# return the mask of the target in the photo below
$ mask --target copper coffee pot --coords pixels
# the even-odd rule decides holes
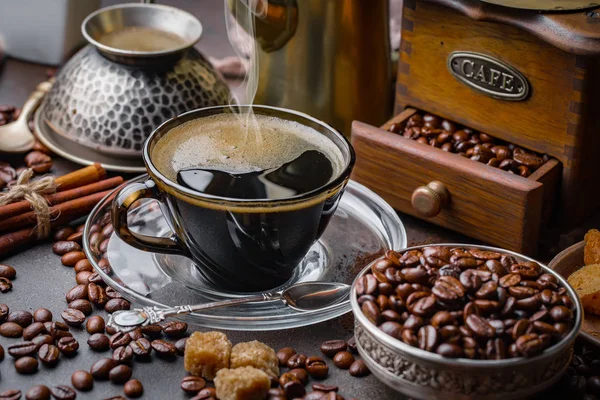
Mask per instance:
[[[389,12],[388,1],[340,0],[331,1],[312,0],[268,0],[261,3],[261,13],[253,13],[258,52],[259,78],[255,103],[295,109],[322,120],[349,136],[351,122],[356,119],[378,125],[384,122],[390,115],[392,104],[392,68],[389,39]],[[257,4],[251,0],[228,0],[229,9],[237,18],[237,22],[248,31],[248,20],[239,16],[248,16],[248,4]]]

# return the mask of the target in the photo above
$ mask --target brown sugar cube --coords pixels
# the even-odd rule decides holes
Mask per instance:
[[[217,372],[214,382],[216,390],[217,398],[221,400],[261,400],[267,398],[271,383],[269,376],[264,371],[250,366],[233,369],[222,369]]]
[[[193,375],[202,377],[209,380],[213,380],[217,372],[221,369],[229,367],[229,363],[232,345],[225,334],[220,332],[213,331],[211,332],[195,332],[187,339],[184,356],[184,369]]]
[[[230,362],[230,368],[234,369],[239,367],[250,366],[257,368],[265,372],[269,375],[275,377],[279,377],[279,362],[275,351],[270,347],[259,341],[255,341],[239,343],[232,348]]]

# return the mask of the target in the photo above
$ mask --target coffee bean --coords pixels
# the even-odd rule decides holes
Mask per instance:
[[[134,379],[127,381],[124,386],[124,392],[127,397],[132,398],[137,398],[142,396],[144,391],[142,383],[138,380],[137,379]]]
[[[573,318],[573,314],[571,310],[563,306],[555,306],[550,309],[550,316],[554,321],[559,322],[572,319]]]
[[[72,336],[69,331],[69,327],[65,324],[61,322],[58,321],[54,321],[56,322],[51,323],[49,332],[52,337],[57,341],[61,338],[63,337],[67,337]]]
[[[43,323],[39,322],[35,322],[33,323],[23,330],[23,338],[26,340],[31,340],[38,335],[47,333],[47,330],[45,328]]]
[[[101,333],[95,333],[88,338],[87,342],[90,348],[95,351],[99,351],[99,352],[108,350],[110,347],[110,342],[109,338],[105,335]]]
[[[58,241],[53,244],[52,249],[55,254],[62,256],[70,252],[77,252],[81,251],[81,246],[77,243],[73,241]]]
[[[0,277],[0,291],[1,293],[5,293],[11,290],[12,288],[12,283],[9,279],[2,277]]]
[[[64,227],[62,227],[56,230],[54,234],[53,239],[55,242],[62,241],[66,240],[73,232],[74,234],[74,229],[68,226]]]
[[[425,350],[430,351],[434,351],[438,344],[440,339],[439,334],[435,328],[431,325],[427,325],[420,328],[417,335],[418,343],[418,347]]]
[[[201,390],[206,386],[206,382],[203,378],[195,376],[187,376],[182,379],[180,386],[183,391],[187,393],[194,394],[198,393]]]
[[[0,277],[5,278],[10,280],[14,280],[16,277],[16,270],[11,266],[9,266],[4,264],[0,264]]]
[[[151,347],[159,357],[170,357],[176,355],[177,351],[174,345],[170,343],[163,340],[158,339],[151,342]]]
[[[66,298],[67,303],[70,303],[74,301],[79,299],[83,299],[87,300],[88,298],[88,286],[86,285],[81,285],[81,284],[74,287],[67,293]]]
[[[47,322],[52,321],[53,316],[52,315],[51,311],[45,308],[41,308],[36,310],[35,310],[33,314],[33,320],[36,322]]]
[[[325,399],[325,397],[326,393],[322,391],[313,391],[306,394],[306,395],[302,397],[302,400],[318,400]],[[285,396],[284,396],[280,398],[282,399],[276,398],[278,400],[286,400]],[[271,399],[271,397],[268,398]]]
[[[68,302],[68,308],[73,309],[79,310],[80,311],[85,315],[87,316],[91,314],[93,310],[92,305],[87,299],[78,299],[70,302],[69,304]]]
[[[91,391],[94,385],[94,380],[92,376],[89,372],[82,370],[77,370],[72,374],[71,378],[71,382],[74,388],[81,391]]]
[[[150,341],[144,338],[140,338],[131,342],[129,345],[134,355],[139,358],[146,358],[151,355],[152,347]],[[184,350],[180,350],[175,345],[177,352],[181,355],[183,355]],[[183,340],[185,339],[180,339]]]
[[[436,281],[432,289],[433,294],[437,296],[441,300],[445,302],[453,302],[458,300],[466,294],[465,289],[459,280],[451,276],[440,276]]]
[[[109,375],[109,379],[113,382],[119,384],[124,383],[130,379],[132,375],[132,370],[130,366],[124,365],[118,365],[110,370]]]
[[[41,362],[47,366],[51,367],[55,366],[58,362],[60,354],[58,347],[52,344],[43,344],[38,351],[38,357]]]
[[[7,317],[8,317],[10,311],[8,306],[5,304],[0,304],[0,324],[5,322]]]
[[[339,368],[342,369],[348,369],[355,360],[351,353],[347,351],[341,351],[334,356],[333,361],[334,365]]]
[[[76,282],[79,284],[85,284],[85,285],[89,284],[89,276],[92,275],[92,272],[88,271],[83,271],[76,274]]]
[[[325,361],[321,358],[316,356],[312,356],[307,358],[305,364],[305,368],[310,375],[315,378],[320,379],[326,377],[329,369]]]
[[[132,348],[128,345],[129,346],[125,346],[119,347],[114,350],[112,358],[116,361],[122,364],[131,364],[134,354]]]
[[[39,174],[43,174],[47,172],[51,169],[52,165],[52,158],[45,154],[39,151],[31,151],[25,156],[24,160],[27,167],[32,169],[35,173]]]
[[[54,344],[54,339],[51,335],[47,334],[43,334],[45,335],[40,335],[33,338],[31,341],[36,344],[36,345],[38,349],[44,344]]]
[[[186,323],[177,321],[171,321],[162,324],[162,328],[164,333],[169,337],[173,338],[177,338],[183,336],[189,327]]]
[[[337,386],[333,385],[326,385],[318,383],[314,383],[316,384],[312,384],[312,389],[316,391],[329,392],[338,392],[339,388]]]
[[[103,280],[99,273],[95,272],[88,277],[88,279],[89,283],[93,283],[103,288],[107,285],[106,284]]]
[[[79,343],[75,338],[71,337],[63,337],[57,342],[57,346],[61,352],[63,354],[68,357],[74,356],[79,347]]]
[[[31,313],[26,311],[20,310],[22,311],[14,311],[10,313],[9,314],[7,318],[8,323],[9,322],[13,322],[19,325],[24,328],[25,328],[30,325],[33,321],[33,317]]]
[[[94,379],[99,380],[108,380],[110,371],[117,366],[118,366],[118,362],[116,360],[108,358],[104,358],[95,362],[91,367],[90,372]]]
[[[79,310],[75,309],[68,308],[61,313],[62,318],[68,325],[73,326],[81,326],[87,317]]]
[[[289,373],[297,377],[302,384],[306,385],[308,381],[308,375],[307,371],[303,368],[294,368],[289,371]]]
[[[293,355],[288,359],[287,363],[287,367],[291,369],[300,368],[304,368],[307,358],[307,356],[303,354],[299,353]]]
[[[26,392],[26,399],[29,400],[49,400],[51,395],[50,389],[46,386],[42,385],[36,385],[32,387]]]
[[[90,272],[90,276],[93,272],[93,268],[89,260],[87,259],[80,259],[74,266],[74,272],[78,274],[82,272]],[[89,274],[88,277],[89,279]]]
[[[127,300],[120,298],[114,298],[116,299],[111,299],[107,301],[104,307],[104,308],[108,313],[112,313],[119,310],[129,310],[130,308],[130,304]],[[178,324],[182,324],[184,323],[180,323]],[[187,325],[186,328],[187,330]]]
[[[306,391],[303,385],[299,382],[295,381],[291,381],[286,383],[283,387],[284,392],[287,399],[291,399],[302,398],[306,393]]]
[[[119,347],[123,346],[127,346],[131,341],[131,336],[127,334],[129,333],[123,332],[118,332],[116,333],[110,337],[110,346],[113,350]]]
[[[216,389],[214,388],[205,388],[199,391],[197,395],[190,399],[191,400],[216,400]]]
[[[118,299],[123,298],[119,292],[118,292],[114,289],[111,287],[109,286],[105,288],[105,291],[109,299]]]
[[[133,341],[137,340],[144,337],[142,333],[140,328],[137,328],[133,330],[128,332],[128,333],[132,340]]]
[[[370,372],[367,367],[363,360],[357,360],[350,366],[349,371],[350,375],[351,375],[355,377],[362,377],[367,376]]]
[[[174,343],[174,345],[177,351],[177,354],[181,356],[184,356],[185,348],[187,342],[187,338],[185,337],[178,340]]]
[[[152,338],[160,337],[162,332],[162,328],[160,325],[156,324],[149,324],[151,325],[142,326],[141,329],[142,333]]]
[[[111,325],[107,325],[105,329],[107,334],[112,335],[113,335],[119,331],[115,328],[115,327]]]
[[[81,251],[77,250],[73,251],[70,251],[65,254],[61,257],[61,262],[64,266],[73,267],[74,267],[77,262],[81,260],[86,258],[85,254]],[[70,243],[75,243],[76,245],[75,241]]]
[[[105,329],[105,323],[104,319],[100,316],[91,316],[86,322],[86,329],[88,333],[92,334],[99,333],[103,333]]]
[[[301,383],[300,379],[294,374],[287,372],[288,373],[284,373],[279,377],[278,382],[279,386],[284,387],[287,383],[292,382],[297,382]]]
[[[338,353],[347,350],[347,343],[343,340],[331,340],[325,342],[321,344],[320,349],[323,354],[329,357],[334,357]]]
[[[13,322],[6,322],[0,325],[0,335],[10,338],[16,338],[21,337],[23,332],[23,328],[19,325]]]
[[[462,357],[463,353],[463,349],[459,346],[455,344],[446,343],[442,343],[437,347],[436,352],[437,353],[444,357],[455,358]]]
[[[53,397],[58,400],[75,400],[76,398],[76,393],[71,387],[64,385],[60,385],[52,388],[50,390]]]
[[[19,400],[21,397],[21,391],[19,390],[13,389],[11,390],[7,390],[3,392],[0,393],[0,400]]]
[[[34,358],[29,356],[25,356],[20,358],[16,360],[14,364],[16,371],[20,374],[32,374],[38,371],[38,361]]]
[[[79,243],[77,244],[81,244],[83,235],[83,232],[79,231],[72,234],[68,237],[67,238],[68,241],[73,241]]]
[[[540,353],[544,348],[544,342],[540,338],[540,336],[534,333],[530,333],[519,337],[515,342],[518,350],[523,356],[527,357],[531,357]]]
[[[32,356],[36,352],[37,348],[36,344],[30,341],[25,341],[27,342],[22,342],[13,344],[8,347],[8,354],[14,358],[19,358],[27,356]]]
[[[495,333],[495,329],[483,318],[475,314],[472,314],[467,317],[466,322],[467,326],[479,337],[484,338],[490,338],[494,337]]]
[[[104,307],[108,300],[108,298],[103,287],[98,285],[94,283],[89,283],[87,288],[89,301],[93,304],[98,307]]]

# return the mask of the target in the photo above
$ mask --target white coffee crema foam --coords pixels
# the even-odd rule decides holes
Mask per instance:
[[[333,179],[340,175],[344,166],[344,159],[341,151],[331,140],[313,129],[296,122],[269,116],[254,115],[261,134],[247,134],[246,128],[241,126],[238,118],[231,114],[220,114],[189,121],[170,130],[158,141],[153,150],[151,156],[154,164],[160,172],[170,180],[176,182],[178,170],[195,167],[220,170],[232,173],[243,173],[275,168],[293,160],[307,150],[318,150],[327,156],[333,167]],[[254,139],[261,136],[261,140]]]

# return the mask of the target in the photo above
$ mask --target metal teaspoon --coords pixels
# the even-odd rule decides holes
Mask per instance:
[[[147,307],[117,311],[110,315],[107,325],[111,326],[120,331],[130,331],[142,326],[157,323],[174,316],[183,315],[205,310],[252,302],[279,300],[291,308],[298,311],[309,311],[322,309],[336,304],[348,297],[351,286],[343,283],[312,282],[294,284],[281,292],[268,292],[253,296],[194,305],[186,305],[171,307]]]

